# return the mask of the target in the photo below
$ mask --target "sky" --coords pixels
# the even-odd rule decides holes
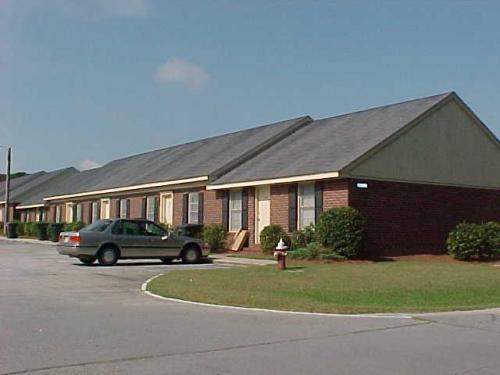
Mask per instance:
[[[102,165],[114,159],[203,138],[305,115],[322,118],[367,108],[455,90],[498,137],[500,128],[500,1],[421,1],[266,1],[53,0],[0,0],[0,144],[12,146],[14,171],[52,170],[69,166],[86,169]],[[0,153],[0,171],[3,171],[4,155]]]

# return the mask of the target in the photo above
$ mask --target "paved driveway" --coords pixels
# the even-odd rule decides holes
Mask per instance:
[[[490,312],[432,315],[417,319],[391,318],[326,317],[243,311],[197,306],[159,300],[145,295],[140,290],[141,283],[155,274],[186,266],[178,265],[166,266],[159,263],[126,262],[110,268],[80,266],[78,262],[58,255],[52,246],[13,243],[0,240],[0,374],[186,374],[398,374],[500,374],[500,313],[497,309]]]

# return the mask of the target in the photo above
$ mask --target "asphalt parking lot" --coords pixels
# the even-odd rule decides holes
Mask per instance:
[[[84,267],[76,260],[58,255],[53,246],[7,242],[0,239],[0,374],[296,374],[500,374],[500,309],[471,313],[456,313],[425,315],[416,318],[400,317],[353,317],[296,315],[206,307],[156,299],[141,293],[141,284],[154,275],[178,268],[193,267],[204,268],[222,266],[214,264],[194,266],[164,265],[159,262],[121,262],[115,267]]]

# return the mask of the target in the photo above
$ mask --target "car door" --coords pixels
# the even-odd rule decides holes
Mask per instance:
[[[150,254],[151,252],[151,245],[149,240],[149,236],[145,235],[144,229],[139,222],[131,220],[121,220],[114,229],[115,240],[121,250],[122,257],[135,257],[137,258],[154,256]]]
[[[149,221],[144,221],[144,229],[146,233],[150,239],[150,243],[152,247],[151,251],[156,255],[153,256],[164,257],[168,256],[170,257],[174,257],[179,255],[180,249],[172,234],[167,232],[167,231],[156,224]]]

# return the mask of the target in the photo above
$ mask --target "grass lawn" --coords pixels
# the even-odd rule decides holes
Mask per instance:
[[[317,264],[304,262],[290,262],[288,271],[278,271],[275,266],[258,266],[203,270],[178,270],[170,272],[152,281],[148,287],[149,291],[163,296],[208,303],[285,310],[338,313],[399,312],[411,312],[461,310],[500,307],[500,268],[487,264],[471,264],[465,263],[410,260],[400,260],[389,262],[380,262]]]

